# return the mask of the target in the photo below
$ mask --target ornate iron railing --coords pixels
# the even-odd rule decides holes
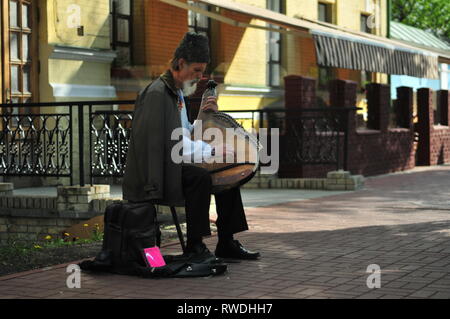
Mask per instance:
[[[263,117],[268,119],[266,124],[268,128],[280,128],[280,164],[306,164],[310,165],[323,164],[335,165],[337,169],[343,168],[347,170],[348,136],[348,118],[351,111],[356,111],[358,108],[308,108],[310,109],[288,110],[264,110]]]
[[[91,170],[91,177],[115,176],[119,177],[123,176],[126,162],[126,158],[131,131],[132,111],[99,111],[90,113],[90,140],[92,144],[90,157],[92,161]]]
[[[91,185],[94,177],[121,177],[124,173],[133,115],[133,111],[110,110],[113,105],[135,105],[133,100],[125,101],[94,101],[16,104],[0,104],[1,115],[0,128],[0,176],[43,176],[70,177],[72,185],[74,176],[78,172],[80,185],[85,185],[86,175]],[[254,128],[257,133],[262,128],[267,128],[270,135],[270,128],[278,128],[280,136],[280,164],[330,164],[343,169],[347,169],[348,137],[348,116],[357,108],[312,108],[303,110],[267,109],[226,111],[246,128]],[[31,109],[41,114],[24,114],[23,110]],[[58,112],[45,113],[47,107],[57,108]],[[78,165],[77,171],[73,170],[76,161]],[[270,153],[271,145],[266,145]]]
[[[72,142],[71,138],[72,126],[72,113],[60,114],[42,114],[38,115],[30,114],[15,114],[3,108],[4,112],[2,113],[0,123],[1,127],[0,136],[0,175],[13,175],[32,176],[36,175],[57,176],[70,176],[72,171]]]

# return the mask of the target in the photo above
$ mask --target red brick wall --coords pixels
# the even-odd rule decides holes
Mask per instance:
[[[162,2],[158,0],[148,0],[146,3],[146,10],[147,14],[144,29],[146,42],[146,63],[149,68],[150,75],[157,76],[165,71],[169,66],[173,53],[186,32],[188,31],[187,20],[187,11]]]
[[[370,93],[368,97],[373,115],[373,123],[381,130],[374,130],[356,131],[354,123],[355,115],[354,111],[349,116],[350,123],[349,127],[348,170],[353,174],[361,174],[365,176],[375,175],[410,169],[415,166],[414,133],[412,125],[408,128],[402,128],[388,129],[389,117],[389,86],[374,83],[370,89]],[[330,96],[333,96],[333,106],[353,106],[356,99],[356,83],[351,81],[337,80],[330,82]],[[284,165],[280,164],[281,177],[326,177],[326,172],[337,169],[335,165]],[[408,105],[407,109],[412,109],[412,105]],[[344,147],[341,143],[341,152]],[[287,90],[291,87],[287,85]],[[413,103],[410,98],[409,103]]]
[[[435,127],[432,132],[430,146],[431,144],[430,155],[430,163],[427,165],[435,165],[447,163],[450,163],[450,129],[447,127]]]
[[[353,174],[360,174],[366,176],[370,176],[411,169],[415,167],[415,158],[413,136],[413,130],[402,128],[396,129],[389,129],[385,132],[377,131],[359,131],[355,132],[350,136],[349,149],[349,165],[348,170]]]
[[[312,38],[307,38],[301,37],[296,40],[297,46],[298,57],[300,60],[300,74],[304,76],[314,76],[312,70],[317,68],[317,63],[314,42]]]

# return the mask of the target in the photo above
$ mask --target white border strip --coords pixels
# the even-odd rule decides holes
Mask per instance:
[[[49,83],[53,89],[53,95],[56,97],[73,97],[106,98],[117,98],[116,90],[113,86],[87,85],[65,84]]]
[[[51,59],[76,60],[81,61],[103,63],[111,63],[115,59],[117,55],[114,51],[108,50],[109,51],[104,51],[82,48],[77,48],[61,46],[54,46],[53,50],[50,56]]]

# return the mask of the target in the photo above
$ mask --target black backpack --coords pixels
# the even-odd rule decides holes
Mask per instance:
[[[155,246],[160,246],[161,234],[157,220],[157,213],[153,204],[149,202],[131,203],[116,202],[106,207],[104,218],[104,235],[102,249],[93,261],[83,261],[80,265],[80,269],[94,271],[103,271],[126,275],[134,275],[151,278],[166,277],[191,277],[217,275],[226,271],[227,266],[214,259],[206,260],[202,262],[191,262],[187,256],[164,256],[166,266],[154,268],[148,267],[143,256],[143,249]]]

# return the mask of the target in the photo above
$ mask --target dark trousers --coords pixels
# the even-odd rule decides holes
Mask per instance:
[[[182,165],[182,183],[185,200],[186,219],[187,227],[187,238],[196,238],[211,235],[209,216],[209,212],[211,193],[211,177],[208,171],[204,169],[194,166]],[[216,208],[218,217],[216,223],[219,236],[226,235],[231,235],[243,231],[248,230],[248,228],[239,187],[215,194]]]

